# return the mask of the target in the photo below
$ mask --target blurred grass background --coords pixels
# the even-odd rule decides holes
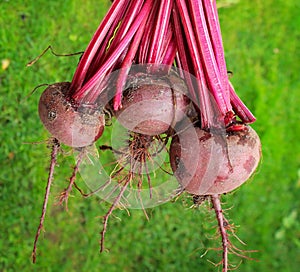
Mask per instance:
[[[105,246],[110,250],[100,255],[98,244],[102,216],[109,208],[96,197],[83,200],[77,192],[69,201],[69,212],[54,204],[59,193],[66,186],[72,163],[71,159],[66,156],[60,156],[45,224],[45,232],[41,235],[38,247],[38,257],[36,265],[31,264],[31,250],[40,215],[47,175],[47,169],[50,152],[46,144],[26,144],[45,140],[49,137],[38,118],[37,105],[41,88],[27,98],[34,87],[42,83],[52,83],[62,81],[70,81],[78,61],[78,57],[55,57],[48,53],[32,67],[26,68],[26,63],[41,53],[48,45],[52,45],[57,53],[72,53],[84,50],[109,5],[109,1],[83,0],[49,1],[42,0],[8,1],[0,0],[0,122],[0,208],[0,271],[221,271],[208,261],[218,262],[221,258],[218,252],[210,251],[202,257],[207,248],[216,247],[219,241],[211,238],[215,233],[213,216],[204,205],[197,209],[189,209],[191,202],[186,197],[149,210],[150,221],[147,221],[142,211],[131,211],[131,217],[124,211],[115,211],[109,222]],[[249,255],[259,261],[244,260],[237,271],[298,271],[300,266],[300,147],[299,143],[300,67],[300,32],[299,1],[243,0],[224,2],[232,4],[219,9],[219,13],[228,67],[234,74],[232,81],[238,93],[258,118],[253,126],[261,137],[263,148],[263,159],[258,171],[252,179],[234,193],[224,196],[225,208],[231,208],[228,212],[230,219],[238,226],[237,235],[248,244],[240,248],[247,250],[255,249],[259,251]],[[232,258],[233,263],[238,264],[240,258]]]

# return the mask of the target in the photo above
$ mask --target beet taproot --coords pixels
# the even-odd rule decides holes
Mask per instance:
[[[165,133],[169,128],[174,126],[178,122],[185,116],[188,106],[190,102],[186,95],[186,86],[183,80],[176,75],[170,75],[166,77],[160,77],[156,78],[148,75],[146,76],[137,78],[136,83],[125,90],[123,95],[122,104],[122,108],[115,112],[115,114],[119,122],[126,128],[131,131],[142,134],[151,136]]]
[[[191,130],[183,131],[182,135],[173,137],[170,149],[170,162],[174,174],[186,192],[196,195],[206,195],[221,194],[229,192],[235,189],[249,179],[256,169],[259,163],[261,156],[261,145],[260,140],[255,130],[249,126],[245,126],[244,129],[227,133],[211,133],[197,127],[195,128],[198,138],[198,142],[195,142],[194,138],[189,136]],[[194,168],[196,161],[196,170]]]
[[[48,86],[42,94],[39,101],[38,109],[40,118],[43,124],[52,136],[62,143],[72,147],[80,147],[87,146],[95,142],[103,133],[105,121],[104,119],[104,115],[100,110],[91,109],[85,106],[79,106],[72,102],[68,94],[70,83],[68,82],[60,82]]]

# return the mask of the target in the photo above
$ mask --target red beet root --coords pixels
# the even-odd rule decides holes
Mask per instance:
[[[93,111],[92,113],[85,107],[76,108],[75,106],[68,97],[68,92],[70,85],[67,81],[50,85],[41,95],[39,103],[39,116],[45,127],[50,133],[54,137],[60,142],[73,147],[81,147],[90,145],[98,139],[102,135],[104,128],[104,115],[98,111]]]
[[[115,113],[118,120],[124,127],[134,132],[152,136],[164,133],[184,117],[187,107],[189,103],[189,99],[184,94],[186,91],[186,86],[182,80],[176,76],[171,75],[167,77],[158,79],[147,77],[137,79],[136,87],[130,88],[125,91],[124,97],[122,103],[122,108]]]
[[[249,126],[245,126],[244,130],[235,131],[231,132],[226,135],[213,134],[200,129],[201,128],[195,128],[198,138],[198,146],[192,137],[189,138],[189,131],[183,133],[180,137],[176,136],[173,138],[170,149],[170,156],[171,166],[175,175],[185,191],[195,195],[206,195],[221,194],[229,192],[235,189],[249,179],[257,167],[261,156],[261,144],[258,136],[254,130]],[[196,169],[192,169],[195,165],[196,160]]]

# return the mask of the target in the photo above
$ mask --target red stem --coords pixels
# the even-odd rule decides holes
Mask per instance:
[[[220,78],[223,83],[224,93],[226,99],[230,98],[230,102],[234,111],[241,119],[245,123],[253,123],[256,119],[250,111],[236,94],[232,85],[229,81],[228,78],[226,64],[224,55],[224,51],[220,26],[219,22],[218,13],[216,5],[216,1],[207,0],[203,0],[203,4],[206,15],[208,26],[210,34],[210,38],[213,48],[215,56],[216,61],[219,69],[220,74]]]
[[[210,38],[212,45],[214,51],[215,57],[220,74],[220,78],[222,82],[225,96],[226,94],[226,100],[229,97],[228,78],[226,65],[224,53],[223,43],[222,39],[221,30],[219,22],[218,13],[216,3],[216,1],[208,0],[203,0],[203,4],[207,20],[206,20],[210,35]]]
[[[160,59],[162,54],[163,49],[163,45],[167,34],[170,17],[171,11],[173,4],[173,0],[161,0],[156,23],[152,26],[154,30],[152,38],[148,52],[149,52],[147,58],[147,63],[160,63]]]
[[[130,0],[120,0],[118,1],[113,1],[112,5],[101,23],[95,33],[80,61],[74,74],[70,89],[76,94],[77,90],[81,88],[85,78],[87,71],[91,64],[94,57],[106,36],[110,28],[114,21],[118,20],[118,18],[122,10],[126,7]]]
[[[83,101],[83,99],[85,103],[95,103],[98,97],[101,93],[103,89],[101,88],[97,88],[97,84],[105,77],[110,69],[115,63],[115,62],[124,51],[127,47],[131,41],[137,30],[141,24],[144,18],[148,14],[151,7],[152,0],[145,2],[150,4],[145,4],[128,31],[124,37],[120,42],[112,53],[95,74],[77,93],[73,96],[76,101]]]
[[[211,104],[211,100],[206,82],[200,54],[200,51],[195,37],[194,28],[190,19],[190,15],[186,4],[184,0],[176,0],[178,13],[174,13],[175,16],[177,16],[177,21],[181,20],[184,30],[180,32],[178,27],[177,40],[178,45],[179,55],[180,58],[184,57],[187,53],[186,52],[188,48],[191,61],[191,65],[187,64],[190,69],[186,70],[185,64],[186,63],[182,62],[184,70],[188,71],[198,79],[196,85],[197,95],[199,98],[199,103],[198,105],[201,111],[201,122],[202,128],[209,128],[215,125],[214,117],[214,112],[213,108]],[[185,43],[184,38],[185,38],[188,46],[184,46]],[[176,25],[180,24],[178,22],[175,26],[176,31]]]
[[[131,1],[124,15],[121,19],[121,24],[118,30],[117,31],[116,35],[113,39],[107,51],[107,56],[109,56],[116,48],[122,40],[128,31],[130,27],[133,23],[139,12],[144,2],[143,0],[140,0],[136,1]]]
[[[234,111],[241,119],[244,123],[251,123],[255,122],[256,118],[255,117],[242,101],[235,92],[235,91],[232,84],[229,81],[229,88],[231,104],[232,104]]]
[[[163,56],[162,60],[159,62],[165,65],[170,66],[174,63],[174,61],[177,51],[177,46],[175,41],[173,37],[169,42],[167,47],[166,48],[164,53]]]
[[[89,68],[84,81],[83,85],[96,73],[99,68],[103,63],[108,53],[107,51],[120,23],[120,21],[118,20],[114,20],[104,40],[98,50]],[[123,8],[119,15],[120,18],[123,18],[124,14],[126,10],[127,9]]]
[[[147,57],[150,43],[151,39],[152,29],[153,31],[153,25],[155,24],[156,12],[159,7],[159,1],[155,0],[157,1],[154,1],[152,8],[149,13],[148,19],[146,25],[142,39],[140,43],[139,50],[137,57],[137,63],[143,64],[147,63]]]
[[[255,121],[255,117],[239,98],[230,84],[228,79],[220,26],[215,0],[175,0],[154,1],[149,2],[141,0],[137,1],[120,0],[114,2],[95,33],[82,58],[75,72],[71,85],[72,98],[78,102],[95,103],[100,94],[107,84],[107,75],[114,70],[122,68],[117,84],[117,90],[113,108],[118,109],[121,105],[122,88],[132,63],[155,63],[172,65],[177,52],[177,61],[183,70],[192,74],[197,78],[196,84],[192,79],[185,75],[192,98],[200,108],[202,128],[218,127],[228,112],[234,110],[244,123],[251,123]],[[171,9],[174,23],[170,24]],[[112,35],[116,30],[116,36]]]
[[[126,56],[123,61],[117,81],[116,92],[114,99],[114,110],[118,110],[121,106],[122,92],[124,84],[125,84],[128,73],[131,67],[132,62],[135,56],[143,34],[147,19],[147,16],[145,16],[139,28],[132,41],[129,49]],[[148,0],[148,2],[146,2],[145,7],[147,4],[149,9],[150,8],[153,1],[154,0]]]
[[[196,103],[200,102],[199,101],[194,88],[191,77],[190,77],[189,73],[193,73],[194,71],[193,66],[192,69],[190,63],[193,61],[188,57],[193,53],[188,50],[186,50],[187,46],[185,34],[182,28],[182,26],[180,22],[180,18],[177,10],[174,8],[172,12],[172,16],[174,27],[174,32],[178,50],[176,60],[177,65],[180,69],[185,71],[186,72],[180,76],[184,77],[187,81],[187,84],[189,88],[190,93],[192,97],[192,100]],[[207,122],[207,118],[206,120],[205,124]]]
[[[169,47],[175,47],[176,49],[176,44],[174,38],[173,32],[173,27],[171,24],[171,20],[169,19],[168,23],[168,27],[164,37],[163,36],[163,41],[161,50],[160,59],[159,57],[158,63],[162,63],[163,59],[165,58],[167,53],[170,49]],[[174,44],[174,46],[171,45],[172,41]],[[176,55],[176,52],[175,53]],[[173,60],[174,62],[174,59]]]
[[[193,27],[195,31],[195,36],[198,44],[198,48],[201,53],[207,80],[209,88],[214,97],[214,98],[222,116],[225,116],[227,112],[232,110],[229,97],[225,91],[221,79],[219,70],[215,56],[212,46],[208,29],[206,23],[206,19],[202,3],[200,0],[193,0],[190,4],[190,15],[192,18]]]

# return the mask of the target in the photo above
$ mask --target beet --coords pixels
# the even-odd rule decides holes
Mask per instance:
[[[190,137],[191,130],[185,131],[181,135],[173,137],[170,149],[170,160],[172,169],[181,186],[189,193],[196,195],[208,195],[228,193],[238,187],[251,177],[258,165],[261,155],[261,144],[258,136],[255,131],[250,126],[245,126],[242,130],[232,131],[226,134],[210,133],[203,130],[197,127],[195,128],[198,138],[198,142],[195,142],[195,137]]]
[[[80,107],[76,106],[69,98],[68,91],[71,83],[65,82],[57,83],[48,86],[45,91],[41,95],[38,108],[40,118],[46,128],[54,138],[56,138],[60,142],[73,147],[80,147],[87,146],[93,143],[102,135],[104,128],[104,115],[98,110],[92,110],[84,106]]]
[[[182,79],[177,76],[173,75],[157,78],[148,75],[137,78],[134,86],[131,86],[124,91],[121,109],[115,112],[115,114],[119,122],[127,129],[134,132],[152,136],[164,133],[171,127],[172,127],[185,116],[189,100],[184,94],[186,91],[186,86]]]
[[[50,167],[42,213],[33,248],[33,260],[35,261],[37,241],[43,227],[50,188],[61,143],[74,147],[80,147],[68,186],[60,195],[60,203],[67,203],[73,186],[85,197],[110,188],[112,180],[118,180],[112,191],[105,195],[104,200],[113,199],[111,207],[103,218],[103,229],[101,233],[101,251],[104,251],[104,237],[107,229],[108,219],[116,207],[133,208],[129,203],[129,190],[137,188],[136,199],[146,214],[142,191],[146,180],[149,188],[149,198],[155,199],[157,205],[162,204],[165,200],[161,194],[152,198],[152,177],[164,180],[159,171],[170,173],[163,167],[168,164],[164,159],[162,151],[170,151],[170,165],[183,190],[193,195],[194,204],[199,205],[202,199],[210,199],[216,215],[219,233],[222,239],[222,271],[227,272],[231,267],[228,262],[228,254],[232,253],[243,257],[242,252],[230,242],[228,232],[235,237],[234,228],[225,217],[221,205],[221,194],[232,191],[248,179],[254,172],[259,162],[261,151],[260,141],[255,131],[246,125],[254,122],[255,118],[237,94],[229,81],[221,35],[216,1],[191,1],[185,0],[137,1],[122,0],[114,1],[80,59],[71,83],[59,83],[49,86],[40,97],[39,112],[41,120],[53,137]],[[118,157],[107,182],[95,190],[86,194],[76,185],[75,180],[81,164],[91,151],[89,145],[96,141],[103,133],[104,119],[100,102],[108,113],[113,113],[121,124],[129,131],[124,142],[117,133],[116,141],[122,144],[122,148],[104,145],[99,150],[110,150]],[[179,194],[183,192],[165,186],[167,195]],[[170,150],[167,143],[171,136],[172,140]],[[97,175],[104,174],[97,168]],[[161,162],[156,159],[163,157]],[[179,185],[175,182],[174,187]]]

